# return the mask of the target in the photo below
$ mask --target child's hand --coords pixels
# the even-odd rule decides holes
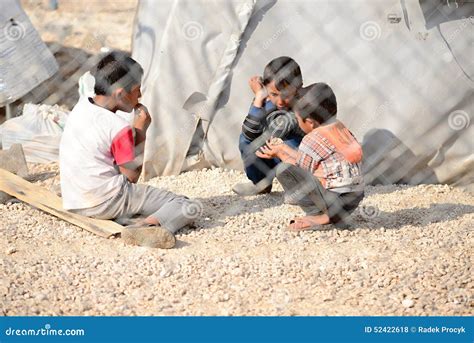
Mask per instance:
[[[277,157],[279,150],[279,144],[276,145],[272,144],[270,140],[266,141],[266,145],[262,146],[258,151],[257,149],[256,156],[258,157],[266,159],[271,159],[275,157]]]
[[[268,96],[266,88],[263,84],[263,79],[259,76],[252,76],[249,81],[249,85],[252,91],[255,95],[255,100],[260,102],[261,104]]]
[[[151,122],[151,117],[148,110],[144,105],[139,103],[134,109],[135,112],[134,127],[141,130],[146,131],[149,126]]]

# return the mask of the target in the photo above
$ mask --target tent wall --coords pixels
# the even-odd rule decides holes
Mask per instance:
[[[57,72],[58,66],[52,54],[43,42],[24,11],[21,6],[19,1],[15,0],[2,0],[0,3],[0,107],[10,103],[20,98]]]
[[[424,3],[417,0],[281,1],[145,1],[140,3],[134,36],[133,55],[145,66],[144,102],[149,106],[153,116],[145,157],[145,176],[175,174],[193,166],[212,165],[242,169],[237,140],[252,97],[246,81],[253,75],[261,74],[265,65],[273,58],[283,55],[292,56],[301,66],[305,85],[323,81],[332,86],[338,99],[338,115],[363,143],[368,182],[404,182],[408,183],[443,182],[458,184],[472,184],[474,177],[474,131],[472,121],[474,104],[473,25],[474,3],[465,2],[459,9],[442,1],[433,9],[447,11],[446,21],[439,21]],[[239,43],[238,52],[232,55],[231,42]]]

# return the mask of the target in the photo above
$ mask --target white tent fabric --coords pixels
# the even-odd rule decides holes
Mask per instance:
[[[17,0],[2,0],[0,3],[0,107],[13,102],[29,92],[34,88],[53,75],[58,71],[58,66],[54,57],[41,39],[39,35],[31,23],[28,17]]]
[[[401,182],[409,183],[436,182],[473,185],[474,177],[474,131],[472,120],[474,105],[473,22],[474,4],[466,2],[456,7],[448,1],[388,0],[357,1],[299,0],[238,1],[142,0],[137,11],[132,54],[145,68],[143,101],[150,109],[153,121],[149,131],[145,152],[145,178],[161,175],[177,174],[182,171],[211,165],[242,169],[238,146],[238,137],[252,97],[246,81],[253,75],[261,74],[265,65],[273,58],[284,55],[293,57],[301,66],[305,85],[317,82],[327,82],[334,90],[338,100],[338,116],[355,134],[364,146],[367,181],[384,183]]]

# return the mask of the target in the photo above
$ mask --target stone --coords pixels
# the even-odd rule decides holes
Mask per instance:
[[[17,249],[15,247],[11,247],[7,249],[6,252],[7,255],[11,255],[15,253],[16,251],[17,253]]]
[[[150,247],[153,248],[170,249],[174,247],[176,243],[176,240],[173,234],[167,230],[161,227],[157,226],[153,226],[133,227],[129,226],[124,228],[121,233],[121,238],[126,244]]]
[[[0,168],[4,169],[21,177],[24,178],[28,176],[28,168],[25,157],[23,149],[21,144],[14,144],[7,150],[0,150]]]
[[[28,168],[25,157],[23,149],[21,144],[14,144],[7,150],[0,150],[0,168],[8,171],[25,179],[28,175]],[[3,192],[0,192],[0,204],[5,204],[9,200],[13,197]]]
[[[410,308],[414,306],[414,301],[411,299],[407,298],[402,301],[402,305],[406,308]]]
[[[28,167],[26,163],[25,156],[21,144],[14,144],[7,150],[0,150],[0,168],[4,169],[10,172],[23,178],[28,177]],[[11,195],[0,191],[0,204],[5,204],[9,200],[13,198]]]

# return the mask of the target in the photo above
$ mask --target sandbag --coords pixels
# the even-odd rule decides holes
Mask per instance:
[[[11,145],[17,143],[22,144],[27,162],[46,163],[54,161],[58,161],[59,151],[59,144],[64,127],[66,124],[68,112],[56,105],[52,106],[45,105],[25,104],[22,115],[6,121],[0,128],[2,135],[1,137],[3,149],[9,149]]]

